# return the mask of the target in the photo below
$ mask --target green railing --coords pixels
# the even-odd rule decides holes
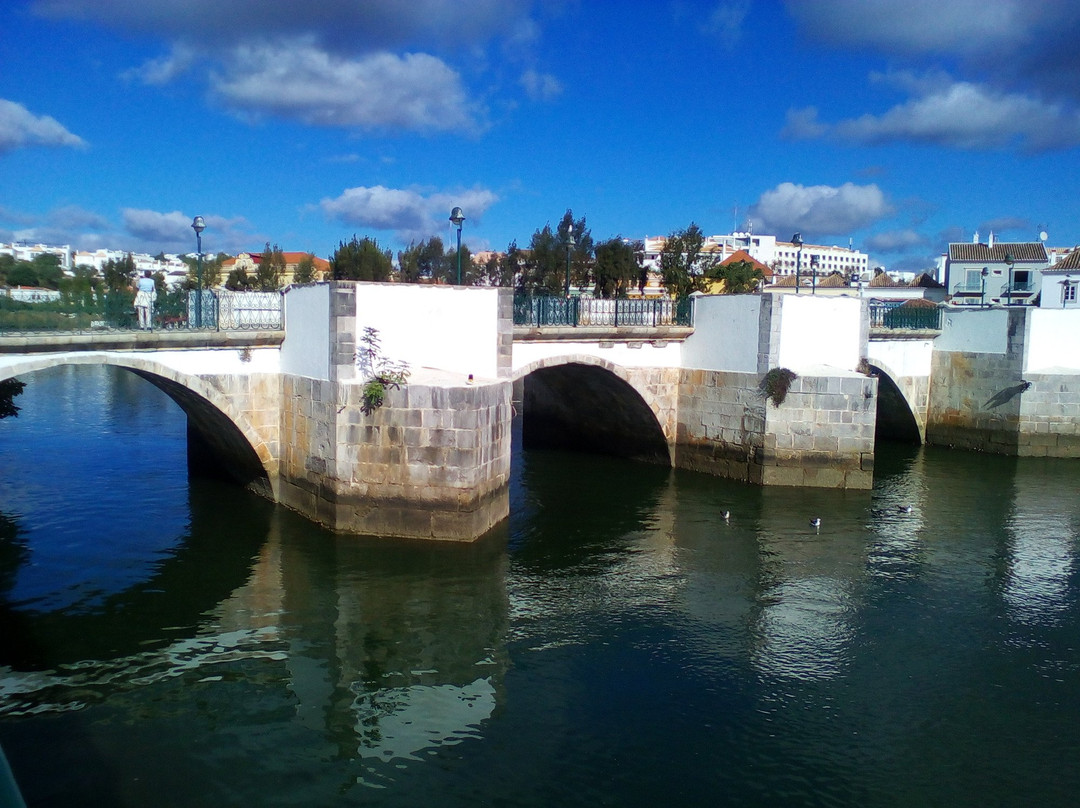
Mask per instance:
[[[518,293],[514,298],[514,325],[538,327],[553,326],[659,327],[668,326],[691,326],[693,322],[692,300],[688,298],[679,300],[661,299],[640,300],[616,299],[569,298],[552,296],[536,296]]]
[[[283,329],[282,310],[282,294],[278,292],[239,292],[203,290],[200,297],[195,290],[175,290],[157,294],[151,310],[151,329],[156,330],[277,330]],[[41,303],[23,303],[0,295],[0,336],[57,332],[70,333],[91,333],[138,330],[138,317],[134,304],[135,294],[128,291],[117,291],[98,296],[88,295],[79,298]]]
[[[870,327],[877,329],[908,330],[941,330],[942,310],[939,306],[935,308],[907,306],[894,306],[870,304]]]

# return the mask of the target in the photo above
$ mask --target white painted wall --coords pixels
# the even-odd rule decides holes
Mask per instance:
[[[762,297],[758,295],[721,295],[694,297],[694,333],[683,343],[682,358],[683,367],[706,370],[756,373],[758,360],[759,320]]]
[[[109,356],[137,358],[144,361],[151,361],[159,363],[182,373],[197,376],[205,374],[244,375],[267,373],[279,373],[281,353],[277,347],[242,349],[233,348],[192,350],[161,350],[150,353],[144,352],[110,352]]]
[[[862,301],[852,298],[831,298],[805,294],[776,296],[775,304],[780,310],[780,337],[778,365],[800,373],[808,373],[823,367],[851,371],[855,370],[863,353],[862,336]]]
[[[281,347],[281,371],[288,374],[323,380],[329,379],[330,361],[329,331],[330,327],[329,287],[326,283],[291,288],[284,294],[284,309],[286,337]]]
[[[1007,350],[1008,312],[1004,309],[989,308],[974,310],[946,309],[943,319],[942,333],[935,341],[935,351],[1005,354]]]
[[[934,339],[877,340],[871,339],[868,348],[868,359],[870,363],[887,370],[896,377],[929,377],[931,370],[932,355],[934,348]]]
[[[512,368],[515,374],[523,368],[535,362],[554,357],[585,355],[597,358],[625,368],[649,368],[680,367],[682,344],[675,342],[669,342],[661,348],[647,343],[635,343],[639,347],[632,348],[625,342],[612,344],[608,347],[601,347],[597,341],[587,342],[553,341],[549,342],[520,341],[514,343]]]
[[[1023,371],[1044,373],[1065,372],[1072,374],[1080,372],[1080,309],[1043,309],[1035,308],[1026,312],[1028,319],[1028,330],[1025,342],[1025,357]]]
[[[492,379],[498,377],[498,288],[488,288],[367,283],[357,285],[357,341],[367,326],[378,330],[383,355],[389,359],[407,362],[411,368],[428,368]]]

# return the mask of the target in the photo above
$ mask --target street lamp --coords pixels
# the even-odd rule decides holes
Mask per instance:
[[[202,257],[201,234],[205,227],[204,219],[200,216],[195,216],[190,227],[195,231],[197,239],[197,278],[196,301],[196,327],[201,329],[202,325]]]
[[[1013,284],[1013,273],[1014,259],[1010,252],[1005,254],[1004,261],[1008,268],[1007,302],[1007,305],[1011,306],[1012,302]]]
[[[981,271],[981,276],[982,282],[980,303],[980,307],[985,307],[985,291],[986,279],[989,273],[988,267],[984,267]]]
[[[810,260],[812,279],[812,294],[816,294],[816,277],[818,273],[818,255],[812,255]]]
[[[801,255],[804,243],[800,233],[796,232],[792,237],[792,244],[797,247],[796,281],[795,293],[798,294],[801,281]]]
[[[461,240],[462,224],[466,217],[460,207],[455,206],[452,210],[449,219],[457,228],[457,285],[461,285],[462,281],[461,254]]]
[[[570,296],[570,272],[571,250],[575,245],[575,241],[573,233],[573,226],[571,222],[567,229],[566,236],[566,264],[565,287],[564,293],[568,300]]]

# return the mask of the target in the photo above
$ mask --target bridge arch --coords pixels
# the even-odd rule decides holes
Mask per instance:
[[[879,379],[875,436],[909,443],[923,443],[925,436],[925,403],[921,409],[910,384],[904,384],[904,380],[883,362],[871,358],[867,359],[871,372]]]
[[[276,499],[278,460],[271,444],[231,396],[225,394],[205,378],[182,372],[146,356],[100,352],[30,355],[0,365],[0,379],[12,378],[63,365],[107,365],[119,367],[134,373],[152,384],[175,401],[188,418],[189,453],[194,449],[210,452],[218,469],[236,482],[272,499]]]
[[[619,456],[665,465],[672,464],[671,445],[674,439],[675,413],[675,395],[669,388],[663,389],[656,376],[669,374],[667,370],[625,368],[603,359],[585,354],[569,354],[536,360],[514,370],[515,395],[522,417],[522,441],[526,448],[558,448]]]

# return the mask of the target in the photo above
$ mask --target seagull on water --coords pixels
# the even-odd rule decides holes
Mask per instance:
[[[810,520],[811,527],[820,528],[822,521],[820,517],[815,517]]]
[[[722,510],[720,514],[721,519],[725,521],[729,521],[730,517],[730,510]]]

